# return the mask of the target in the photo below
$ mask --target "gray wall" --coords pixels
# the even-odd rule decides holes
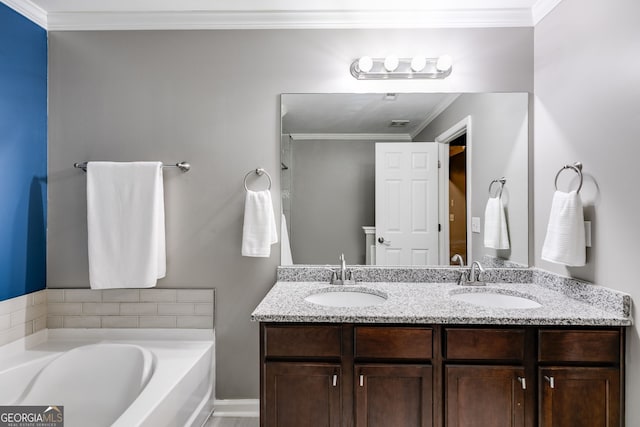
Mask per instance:
[[[492,93],[490,94],[464,94],[459,97],[415,138],[416,141],[433,141],[440,134],[466,117],[471,116],[471,183],[472,189],[471,216],[481,218],[481,233],[472,233],[472,260],[482,260],[483,255],[499,256],[524,265],[529,265],[528,250],[528,220],[529,216],[528,189],[528,95],[524,93]],[[499,250],[484,248],[484,213],[488,196],[488,187],[491,181],[505,175],[507,180],[503,192],[503,196],[510,236],[510,250]],[[495,184],[492,190],[498,190]]]
[[[375,141],[315,140],[302,140],[292,142],[293,161],[291,166],[293,187],[291,198],[291,212],[289,218],[291,225],[290,239],[294,263],[299,264],[337,264],[340,253],[344,253],[348,264],[365,264],[365,236],[362,226],[375,226]]]
[[[244,192],[241,180],[247,171],[264,166],[274,178],[273,199],[279,212],[279,94],[301,92],[452,92],[533,91],[533,31],[530,27],[499,29],[374,30],[195,31],[50,32],[49,37],[49,144],[48,287],[88,287],[85,181],[84,173],[72,167],[73,162],[89,160],[135,160],[190,161],[194,168],[186,174],[168,170],[165,176],[168,271],[157,287],[172,288],[217,287],[217,398],[256,398],[259,392],[258,326],[249,320],[250,313],[274,282],[280,249],[274,246],[271,259],[243,258],[240,253]],[[409,57],[419,51],[434,56],[447,51],[455,60],[452,76],[442,81],[355,81],[348,72],[350,62],[361,55],[383,56],[390,52]]]
[[[640,289],[637,278],[640,204],[637,163],[640,158],[640,103],[640,33],[639,29],[640,3],[636,0],[617,0],[613,2],[594,0],[564,0],[535,29],[535,143],[534,147],[535,265],[541,268],[584,279],[629,293],[636,302],[640,301]],[[583,161],[585,180],[581,193],[585,209],[585,219],[593,222],[593,247],[587,250],[587,266],[578,268],[566,268],[540,259],[553,191],[553,179],[562,164]],[[628,329],[626,386],[627,392],[627,426],[640,425],[640,406],[634,403],[640,394],[640,341],[638,327]],[[566,189],[572,174],[563,172],[562,184]]]

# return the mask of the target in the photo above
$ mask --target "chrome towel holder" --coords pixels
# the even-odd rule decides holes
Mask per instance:
[[[500,178],[492,180],[489,186],[488,192],[490,197],[493,197],[491,193],[493,184],[497,183],[501,184],[500,185],[499,193],[496,193],[496,197],[501,197],[503,192],[504,184],[506,183],[506,179],[504,176]]]
[[[266,176],[267,178],[269,183],[268,190],[270,190],[272,186],[272,181],[271,177],[267,171],[265,169],[261,168],[257,168],[254,170],[252,170],[247,173],[244,177],[244,182],[243,180],[244,187],[246,191],[250,191],[247,185],[247,180],[249,176],[253,173],[254,173],[259,176],[267,175]]]
[[[582,168],[583,166],[581,162],[576,162],[572,165],[568,164],[563,165],[561,169],[557,172],[554,183],[556,192],[558,189],[557,182],[558,178],[562,171],[567,169],[571,169],[575,171],[578,175],[580,180],[578,188],[575,193],[579,193],[582,187],[583,183],[583,179]]]
[[[182,161],[184,162],[179,162],[175,164],[169,165],[162,165],[163,168],[174,168],[174,167],[179,169],[183,172],[188,172],[191,168],[191,166],[189,162]],[[87,170],[87,163],[89,162],[79,162],[75,163],[74,164],[74,168],[82,169],[85,173]]]

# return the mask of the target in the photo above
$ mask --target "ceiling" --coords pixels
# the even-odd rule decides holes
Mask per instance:
[[[457,98],[459,94],[428,93],[368,94],[334,94],[282,94],[282,133],[291,135],[294,140],[317,140],[321,139],[364,140],[378,139],[406,141],[410,141]],[[390,126],[392,120],[409,120],[407,125],[400,127]],[[327,129],[331,129],[331,133],[327,133]]]
[[[406,28],[527,27],[534,26],[562,0],[321,0],[73,0],[0,0],[49,31],[82,30],[179,29],[257,29],[284,28]]]

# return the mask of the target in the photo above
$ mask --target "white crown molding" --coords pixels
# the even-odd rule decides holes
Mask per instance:
[[[44,29],[48,29],[47,12],[29,0],[0,0],[3,3],[9,7],[27,18]]]
[[[355,140],[364,141],[411,141],[411,135],[407,134],[380,134],[358,133],[348,133],[344,134],[336,133],[297,133],[295,134],[290,134],[291,139],[295,141],[316,140],[350,140],[357,141]]]
[[[464,28],[487,27],[519,27],[532,25],[530,9],[524,8],[518,9],[495,9],[491,10],[473,9],[460,10],[378,11],[365,10],[357,11],[204,11],[97,12],[53,12],[48,14],[48,30],[53,31],[86,30],[137,30],[226,29],[303,29],[418,28]]]
[[[32,0],[0,0],[5,4],[47,30],[54,31],[89,30],[120,30],[241,29],[318,29],[451,28],[514,27],[533,27],[559,4],[561,0],[537,0],[532,7],[496,7],[474,8],[471,2],[471,8],[440,8],[412,10],[405,9],[389,10],[363,7],[356,9],[336,10],[289,10],[285,9],[273,10],[230,9],[210,10],[120,10],[96,10],[99,6],[92,6],[95,10],[61,10],[48,12]]]
[[[535,4],[531,8],[532,22],[534,26],[538,24],[541,20],[555,8],[562,0],[537,0]]]
[[[437,117],[453,103],[461,94],[450,94],[443,99],[420,124],[416,129],[411,135],[412,140],[421,132]]]

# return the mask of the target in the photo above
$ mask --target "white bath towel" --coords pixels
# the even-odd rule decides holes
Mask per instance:
[[[257,191],[246,190],[242,246],[242,255],[249,257],[270,257],[271,253],[271,245],[278,242],[277,232],[271,195],[269,190]]]
[[[127,163],[107,162],[88,162],[87,167],[87,197],[89,265],[90,285],[92,289],[123,288],[147,288],[155,286],[158,279],[166,275],[165,231],[162,162],[131,162]]]
[[[484,246],[488,248],[499,249],[509,249],[510,245],[506,218],[504,208],[501,197],[490,197],[487,202],[485,210],[484,239]]]
[[[583,266],[586,262],[586,251],[583,207],[579,194],[575,191],[568,193],[556,191],[553,197],[546,237],[543,245],[541,257],[544,260],[569,266]]]
[[[292,255],[288,233],[286,218],[283,212],[281,216],[281,258],[280,265],[293,265]]]

